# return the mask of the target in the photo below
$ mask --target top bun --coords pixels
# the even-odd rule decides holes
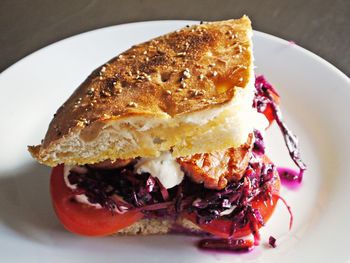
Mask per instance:
[[[41,145],[29,146],[29,150],[39,162],[51,166],[63,163],[72,165],[97,163],[108,159],[112,160],[140,157],[157,157],[161,152],[170,150],[175,157],[236,147],[246,142],[252,127],[245,119],[252,107],[254,82],[251,38],[252,32],[250,19],[244,15],[241,19],[206,23],[184,28],[132,47],[95,70],[75,91],[70,97],[58,110],[50,124],[46,135]]]

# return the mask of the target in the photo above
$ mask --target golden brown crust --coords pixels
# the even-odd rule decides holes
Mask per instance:
[[[91,131],[90,127],[100,127],[105,123],[112,120],[126,119],[132,116],[149,116],[155,119],[180,116],[192,112],[200,111],[230,102],[235,95],[236,87],[245,87],[249,80],[252,70],[251,46],[250,41],[251,27],[249,18],[245,16],[240,19],[209,23],[188,27],[132,47],[97,69],[80,85],[66,102],[59,108],[50,124],[42,146],[28,147],[32,155],[43,162],[44,156],[39,157],[39,153],[62,140],[69,134],[82,132],[82,137],[85,129]],[[86,138],[90,136],[88,132]]]

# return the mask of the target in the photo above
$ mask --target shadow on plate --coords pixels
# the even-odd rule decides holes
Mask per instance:
[[[50,168],[42,166],[33,162],[5,173],[1,173],[0,180],[0,219],[3,225],[7,226],[10,231],[13,230],[19,234],[33,240],[40,242],[45,242],[50,239],[50,235],[61,235],[65,232],[56,218],[51,204],[51,200],[49,192],[49,188]]]

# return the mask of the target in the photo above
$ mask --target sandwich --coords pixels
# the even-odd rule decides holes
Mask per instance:
[[[280,179],[275,164],[265,155],[263,139],[264,132],[275,119],[284,135],[293,160],[301,165],[301,175],[304,168],[298,152],[296,138],[285,126],[278,110],[278,93],[261,77],[256,79],[253,71],[252,34],[251,22],[246,15],[240,19],[205,23],[184,28],[132,47],[98,68],[83,82],[56,112],[40,145],[27,147],[31,154],[40,163],[53,167],[51,177],[50,188],[54,210],[65,228],[74,233],[89,236],[124,235],[144,235],[178,233],[194,234],[206,237],[201,243],[202,248],[250,249],[259,243],[259,228],[265,225],[279,200]]]

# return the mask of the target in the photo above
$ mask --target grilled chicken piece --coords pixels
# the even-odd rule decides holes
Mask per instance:
[[[188,176],[196,183],[204,183],[204,187],[219,190],[225,188],[228,182],[237,181],[241,179],[247,167],[253,144],[253,135],[250,134],[246,143],[237,148],[231,148],[224,150],[207,153],[195,154],[191,156],[178,158],[177,161]]]

